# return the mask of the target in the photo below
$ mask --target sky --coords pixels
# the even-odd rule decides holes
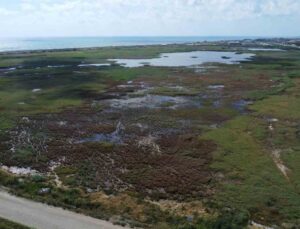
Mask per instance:
[[[0,37],[50,37],[73,36],[282,36],[300,36],[300,0],[0,0]]]

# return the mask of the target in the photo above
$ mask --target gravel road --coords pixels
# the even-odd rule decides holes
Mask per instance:
[[[2,217],[10,220],[16,222],[38,229],[118,229],[125,228],[118,226],[116,226],[109,222],[93,218],[61,209],[62,208],[53,207],[40,203],[35,202],[21,198],[13,196],[4,191],[0,190],[0,217]]]

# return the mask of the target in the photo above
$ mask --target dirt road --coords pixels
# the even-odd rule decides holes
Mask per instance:
[[[2,217],[25,225],[31,227],[38,229],[119,229],[123,227],[113,225],[112,223],[100,220],[79,214],[74,213],[60,208],[54,207],[13,196],[4,191],[0,190],[0,217]]]

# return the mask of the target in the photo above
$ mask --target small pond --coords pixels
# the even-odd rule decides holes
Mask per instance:
[[[170,67],[188,67],[197,66],[201,65],[205,63],[212,63],[233,64],[237,64],[242,61],[249,61],[251,57],[255,56],[255,54],[247,53],[226,52],[210,51],[195,51],[193,52],[167,53],[162,53],[158,58],[144,59],[110,59],[108,60],[120,65],[131,68],[137,67],[141,67],[147,65],[153,66]]]

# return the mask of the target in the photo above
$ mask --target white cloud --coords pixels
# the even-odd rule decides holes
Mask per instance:
[[[261,6],[262,12],[265,12],[265,14],[272,15],[284,15],[299,14],[300,6],[300,1],[298,0],[268,0]]]
[[[140,34],[144,35],[151,34],[172,34],[189,31],[190,34],[194,33],[195,27],[199,31],[198,26],[207,27],[211,25],[218,27],[218,23],[222,24],[231,23],[238,23],[239,20],[248,20],[260,18],[286,16],[300,16],[300,0],[190,0],[19,0],[19,6],[12,10],[5,9],[5,4],[0,5],[0,27],[7,28],[12,25],[29,34],[38,32],[42,35],[51,34],[57,35],[67,33],[70,35],[87,34],[92,35],[101,35]],[[8,19],[13,13],[15,16]]]
[[[14,11],[9,10],[5,8],[1,8],[0,6],[0,18],[2,16],[3,17],[10,16],[14,14]]]
[[[95,13],[104,11],[112,15],[120,14],[124,16],[139,13],[148,13],[143,16],[152,16],[157,14],[162,16],[167,15],[185,15],[195,19],[199,17],[213,17],[226,19],[224,16],[228,19],[243,18],[254,16],[269,15],[283,15],[299,13],[300,7],[300,0],[209,0],[211,1],[203,0],[88,0],[63,0],[59,1],[39,0],[22,0],[22,10],[38,10],[46,14],[57,13],[83,12],[88,11]]]

